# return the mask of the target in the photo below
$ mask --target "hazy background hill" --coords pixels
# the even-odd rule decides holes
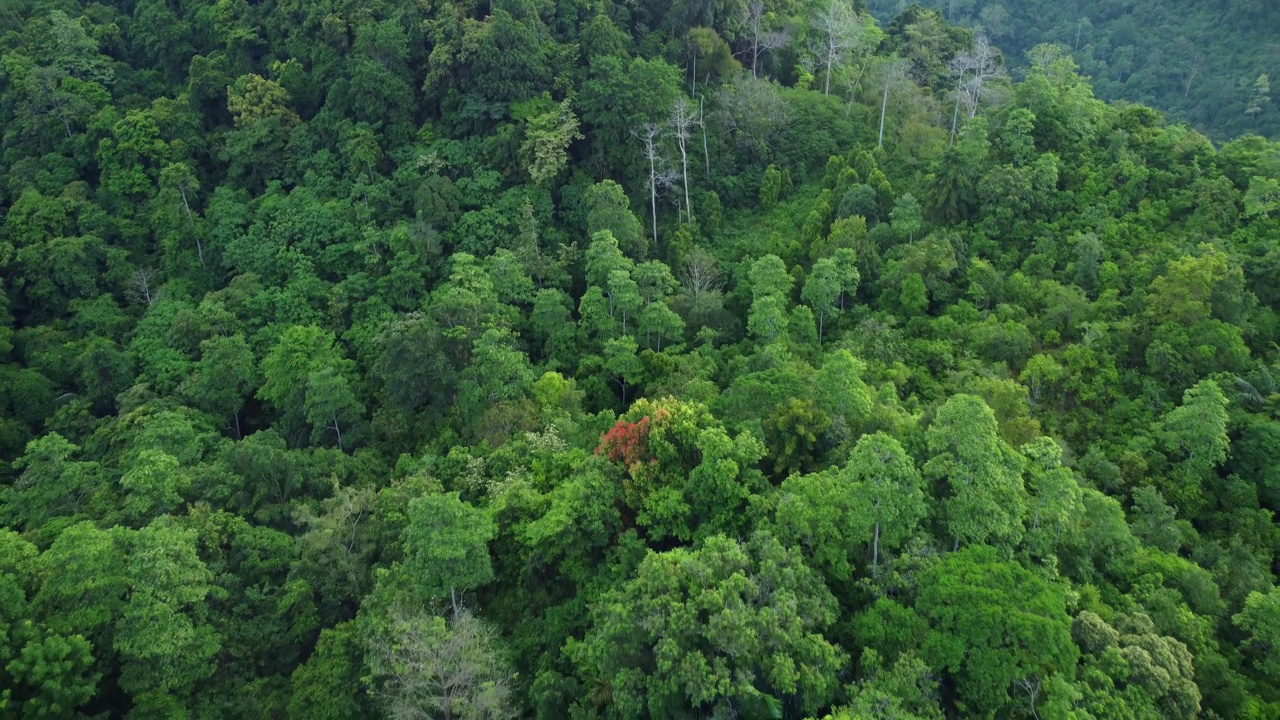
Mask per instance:
[[[1280,109],[1274,100],[1276,92],[1258,82],[1264,74],[1273,82],[1280,82],[1280,3],[1273,0],[1014,0],[924,0],[918,4],[939,10],[954,23],[986,30],[1005,53],[1012,68],[1025,67],[1025,51],[1040,43],[1061,43],[1071,48],[1083,74],[1091,77],[1096,94],[1103,99],[1136,102],[1160,108],[1173,119],[1184,119],[1219,142],[1251,132],[1274,138],[1280,135]],[[868,9],[885,23],[912,4],[903,0],[867,0]]]

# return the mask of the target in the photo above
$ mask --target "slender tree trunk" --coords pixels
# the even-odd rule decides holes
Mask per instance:
[[[339,423],[336,417],[333,420],[333,428],[336,434],[339,446],[340,452],[345,452],[342,436],[340,429]]]
[[[689,192],[688,169],[687,156],[685,144],[685,138],[681,136],[679,143],[682,159],[682,169],[685,199],[687,223],[691,226],[693,221],[692,214],[692,208],[690,200]]]
[[[185,210],[188,216],[190,224],[194,225],[193,211],[190,208],[188,198],[184,188],[180,184],[179,188]],[[202,244],[200,240],[198,232],[195,231],[195,240],[197,247],[199,261],[202,267],[205,267],[205,262],[203,257]]]
[[[180,183],[179,190],[184,204],[184,208],[189,219],[189,221],[193,222],[193,214],[189,206],[189,202],[184,188]]]
[[[234,418],[234,421],[237,438],[237,440],[242,440],[243,436],[241,430],[239,414],[239,411],[237,411],[233,414]]]
[[[977,84],[975,90],[973,106],[970,110],[969,115],[970,119],[975,118],[979,108],[981,92],[983,87],[982,77],[979,73],[976,77]]]
[[[688,155],[688,142],[690,138],[690,131],[694,121],[692,115],[691,108],[684,98],[679,98],[672,110],[668,121],[675,136],[681,157],[682,178],[684,193],[684,204],[687,223],[692,224],[692,209],[689,190]]]
[[[953,117],[951,129],[949,147],[954,145],[954,141],[957,127],[958,115],[958,111],[960,104],[960,99],[961,85],[963,77],[963,72],[961,72],[960,77],[957,83],[956,98],[953,113]]]
[[[825,310],[819,312],[819,347],[821,348],[823,341]]]
[[[890,88],[890,84],[886,82],[882,100],[882,108],[880,117],[878,146],[883,147],[883,141],[885,122],[887,107],[887,100]]]
[[[880,531],[880,523],[878,519],[876,520],[874,528],[873,551],[873,575],[878,574],[878,560]]]
[[[650,179],[651,210],[653,241],[656,249],[658,243],[658,236],[656,220],[656,176],[655,159],[651,151],[649,159],[651,168]]]
[[[710,176],[709,154],[705,121],[705,99],[700,96],[700,108],[699,123],[701,127],[707,176]]]
[[[696,86],[697,64],[697,53],[695,50],[693,57],[693,67],[691,87],[691,95],[696,94]]]

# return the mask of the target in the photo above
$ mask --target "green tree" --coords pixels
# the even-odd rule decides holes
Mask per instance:
[[[831,587],[839,587],[853,577],[856,567],[853,550],[860,544],[867,532],[868,523],[855,504],[853,483],[846,472],[828,469],[821,472],[806,474],[792,474],[783,481],[776,501],[774,531],[781,542],[802,552],[807,564],[822,573]]]
[[[254,355],[241,334],[211,338],[201,343],[201,359],[195,364],[192,374],[183,386],[184,393],[198,407],[216,417],[223,418],[231,417],[237,438],[241,438],[240,414],[249,393],[259,382]]]
[[[541,356],[550,367],[565,369],[576,357],[576,325],[572,316],[572,300],[564,291],[553,288],[543,288],[536,293],[531,313],[533,337],[539,344],[542,350]],[[538,360],[538,354],[533,352],[533,359]]]
[[[919,316],[925,314],[929,307],[929,296],[924,280],[918,273],[910,273],[903,278],[898,301],[901,308],[908,316]]]
[[[759,192],[759,201],[761,208],[767,211],[771,211],[777,203],[781,195],[782,183],[782,174],[772,163],[765,171],[761,180]]]
[[[643,370],[643,365],[637,356],[638,346],[634,338],[628,335],[618,338],[610,339],[605,344],[603,350],[603,366],[609,377],[618,385],[623,405],[626,406],[628,389],[640,382]]]
[[[23,455],[12,466],[21,473],[11,487],[5,488],[0,496],[5,501],[2,507],[6,524],[31,530],[38,530],[55,517],[72,517],[79,513],[93,493],[98,463],[71,459],[81,450],[56,432],[29,442]]]
[[[815,262],[811,272],[806,279],[800,296],[817,313],[819,344],[821,344],[824,333],[826,315],[838,312],[837,303],[843,292],[839,268],[834,259],[824,258]]]
[[[631,203],[621,185],[612,181],[602,181],[594,185],[586,197],[588,208],[586,212],[586,231],[595,242],[596,233],[609,230],[620,249],[630,258],[642,258],[649,253],[649,246],[639,220],[631,210]]]
[[[661,352],[664,340],[670,342],[677,342],[683,338],[685,330],[685,321],[664,302],[658,301],[649,303],[641,314],[638,331],[644,333],[646,340],[646,345]],[[656,340],[656,347],[652,344]]]
[[[843,426],[844,431],[852,436],[860,432],[871,415],[875,400],[871,390],[863,380],[867,370],[866,364],[844,349],[829,353],[812,380],[813,396],[817,405]]]
[[[586,251],[584,259],[586,280],[589,285],[605,289],[612,272],[619,270],[629,271],[634,267],[634,263],[622,253],[619,241],[609,229],[595,231],[591,237],[591,242]],[[616,222],[616,216],[609,219]]]
[[[978,397],[963,394],[953,396],[942,406],[926,432],[927,447],[932,456],[923,469],[927,477],[945,481],[949,494],[942,501],[944,525],[956,548],[961,544],[986,543],[1011,547],[1017,544],[1023,536],[1026,498],[1022,477],[1023,459],[999,437],[996,419],[990,408]]]
[[[913,536],[926,514],[926,504],[921,476],[904,449],[898,441],[882,432],[861,437],[841,472],[842,477],[849,486],[855,514],[870,521],[873,573],[878,573],[881,548],[898,549]]]
[[[1066,614],[1066,596],[1063,588],[1046,582],[1017,564],[999,560],[994,548],[973,546],[951,554],[923,574],[916,610],[929,621],[930,631],[923,648],[923,657],[931,666],[950,674],[957,690],[959,711],[980,716],[1012,710],[1017,702],[1010,694],[1021,682],[1040,683],[1059,673],[1071,680],[1080,653],[1072,641],[1070,617]],[[1034,702],[1029,712],[1035,714]]]
[[[898,198],[890,215],[893,229],[900,234],[907,233],[909,242],[913,242],[915,234],[921,231],[924,225],[922,206],[911,193],[906,193]]]
[[[460,499],[457,493],[425,495],[410,502],[408,509],[408,522],[401,539],[405,554],[405,570],[415,591],[424,599],[450,597],[456,614],[458,608],[457,591],[471,589],[487,583],[494,577],[488,547],[496,532],[492,519],[483,511],[475,508]]]
[[[1181,405],[1168,413],[1161,422],[1161,437],[1172,458],[1178,462],[1177,475],[1182,482],[1168,487],[1167,491],[1176,505],[1185,512],[1195,512],[1204,501],[1203,494],[1204,485],[1215,468],[1226,460],[1230,442],[1227,432],[1227,401],[1218,385],[1211,380],[1204,380],[1186,391]]]
[[[370,525],[375,503],[375,494],[373,488],[342,485],[334,478],[332,496],[321,501],[316,508],[302,504],[293,511],[293,521],[307,530],[298,537],[301,564],[313,565],[323,573],[326,581],[338,587],[333,593],[336,597],[360,596],[367,587],[367,577],[370,571],[369,558],[375,548]]]
[[[249,74],[239,77],[227,90],[227,107],[237,125],[248,125],[271,118],[281,119],[286,126],[298,122],[298,117],[289,106],[291,99],[289,93],[278,83],[255,74]]]
[[[772,342],[784,334],[789,326],[789,320],[785,309],[786,303],[784,299],[775,295],[767,295],[753,301],[749,312],[747,326],[749,333],[765,344]]]
[[[859,720],[865,718],[897,718],[901,720],[939,720],[944,716],[935,698],[939,695],[937,679],[923,661],[911,654],[900,656],[891,666],[874,650],[869,648],[863,651],[860,663],[863,678],[852,692],[853,697],[847,709],[838,709],[826,720]]]
[[[791,398],[778,406],[764,421],[765,440],[769,448],[775,474],[779,477],[785,477],[791,473],[812,469],[821,455],[824,436],[831,424],[831,419],[817,407],[813,401]]]
[[[1269,77],[1265,74],[1261,74],[1256,79],[1253,84],[1252,90],[1247,107],[1244,112],[1245,115],[1251,117],[1262,114],[1266,108],[1271,102]]]
[[[86,521],[71,526],[62,531],[36,562],[36,570],[44,579],[32,601],[32,606],[39,609],[39,616],[50,630],[64,636],[81,635],[100,648],[111,647],[111,636],[117,631],[115,624],[130,588],[130,578],[126,565],[126,531],[121,529],[101,530]]]
[[[646,174],[647,163],[638,150],[638,144],[632,136],[647,123],[661,123],[680,92],[680,70],[660,58],[652,60],[640,57],[628,59],[612,55],[592,56],[577,102],[591,147],[591,164],[599,173],[612,172],[636,182],[635,188]]]
[[[212,574],[198,556],[196,531],[176,527],[166,518],[159,518],[133,536],[126,568],[130,587],[128,597],[120,612],[114,648],[121,656],[120,686],[134,698],[135,712],[145,716],[162,716],[181,711],[187,706],[190,694],[215,672],[213,660],[221,647],[221,638],[205,620],[209,595],[218,591]]]
[[[456,383],[457,369],[447,354],[447,347],[441,326],[436,320],[422,313],[413,313],[398,319],[389,321],[373,342],[376,355],[370,375],[380,382],[384,394],[392,407],[407,413],[414,412],[429,402],[444,403],[450,396],[452,386]]]
[[[1247,598],[1243,610],[1233,617],[1234,624],[1247,634],[1248,642],[1246,646],[1250,653],[1253,666],[1260,676],[1274,678],[1280,675],[1280,590],[1272,588],[1268,593],[1252,592]]]
[[[1256,217],[1269,218],[1274,214],[1280,214],[1280,179],[1260,177],[1254,177],[1250,179],[1248,190],[1243,198],[1245,217]]]
[[[795,703],[803,712],[812,712],[835,696],[837,672],[845,662],[842,652],[819,634],[835,620],[836,602],[817,574],[805,567],[797,551],[786,549],[770,535],[758,534],[745,544],[722,536],[710,536],[698,550],[679,548],[661,553],[650,552],[640,564],[633,579],[601,596],[592,606],[590,628],[582,641],[570,640],[566,649],[587,683],[601,683],[610,691],[594,702],[620,717],[671,717],[736,711],[753,715],[779,713],[783,702]],[[587,712],[594,701],[585,697],[577,703]]]
[[[605,289],[606,295],[609,299],[611,315],[620,322],[622,335],[628,335],[627,327],[628,320],[633,318],[641,312],[643,300],[638,284],[631,278],[631,274],[626,270],[617,269],[610,272]]]
[[[566,99],[548,111],[528,118],[525,129],[525,138],[520,148],[526,171],[535,184],[546,185],[564,169],[568,162],[567,149],[572,142],[583,137],[578,131],[579,121]]]
[[[181,493],[189,488],[192,479],[180,466],[178,459],[162,451],[148,449],[141,452],[120,479],[121,486],[128,492],[124,506],[126,511],[137,520],[147,521],[156,516],[166,514],[177,508],[182,502]]]
[[[353,720],[367,715],[368,710],[361,701],[360,685],[362,668],[359,659],[361,654],[354,621],[349,621],[321,631],[315,650],[309,658],[295,669],[291,676],[292,694],[287,711],[288,720]]]
[[[269,402],[283,414],[287,430],[294,433],[313,420],[313,433],[317,425],[322,431],[332,422],[332,417],[324,417],[330,409],[355,412],[348,376],[354,372],[354,363],[342,357],[331,333],[314,326],[292,326],[284,330],[279,340],[263,359],[261,369],[264,381],[256,396]],[[316,380],[316,392],[311,390],[313,376]],[[315,396],[308,409],[308,398]]]
[[[46,634],[43,638],[27,642],[16,657],[8,664],[7,669],[16,681],[32,689],[32,694],[22,702],[22,718],[70,717],[75,715],[76,709],[93,698],[101,676],[101,672],[96,672],[91,643],[77,635],[66,637],[55,634]]]
[[[347,425],[350,433],[350,425],[364,415],[365,407],[356,397],[347,378],[332,366],[326,366],[314,371],[307,376],[303,408],[305,420],[312,426],[311,442],[319,443],[330,430],[334,431],[339,450],[346,450],[341,426]]]
[[[771,254],[757,259],[750,267],[748,274],[753,299],[748,315],[748,331],[767,344],[786,332],[788,326],[786,310],[794,280],[788,272],[781,258]]]
[[[1064,530],[1075,521],[1083,509],[1082,495],[1078,482],[1069,468],[1064,466],[1062,460],[1062,448],[1050,438],[1040,437],[1020,448],[1028,461],[1026,479],[1031,515],[1027,529],[1027,541],[1041,557],[1051,557]]]
[[[795,280],[787,271],[785,264],[778,256],[770,254],[761,257],[753,262],[748,272],[752,296],[758,298],[769,296],[775,296],[788,299]]]

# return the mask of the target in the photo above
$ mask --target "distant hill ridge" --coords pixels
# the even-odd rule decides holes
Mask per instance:
[[[1149,105],[1187,122],[1219,142],[1253,132],[1276,140],[1280,135],[1280,106],[1275,101],[1277,91],[1268,86],[1280,81],[1280,3],[1269,0],[1209,0],[1203,3],[1174,0],[926,0],[920,5],[938,10],[953,23],[985,30],[1005,53],[1013,69],[1026,67],[1025,52],[1041,43],[1058,43],[1070,47],[1083,75],[1091,77],[1096,94],[1107,101],[1121,100]],[[885,24],[911,5],[901,0],[867,0],[867,8]]]

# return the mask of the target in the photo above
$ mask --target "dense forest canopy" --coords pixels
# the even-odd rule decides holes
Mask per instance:
[[[1280,86],[1273,92],[1270,85],[1280,79],[1280,4],[1266,0],[1211,0],[1193,3],[1186,0],[920,0],[920,5],[939,11],[949,22],[988,33],[1018,67],[1025,67],[1024,53],[1042,43],[1065,44],[1100,98],[1145,104],[1160,109],[1223,142],[1250,133],[1280,139]],[[913,4],[907,0],[867,0],[868,9],[887,23]]]
[[[1189,97],[1221,114],[1188,118],[1214,132],[1215,141],[1140,104],[1096,99],[1086,73],[1110,92],[1113,79],[1049,29],[1003,34],[970,27],[992,5],[915,6],[881,23],[844,0],[9,0],[0,6],[0,718],[1280,718],[1280,149],[1273,105],[1246,106],[1240,83],[1261,71],[1209,48]],[[1230,3],[1232,43],[1265,33],[1266,3]],[[1051,3],[1008,3],[1011,27]],[[1223,4],[1207,2],[1168,21],[1187,25]],[[1040,20],[1086,14],[1069,2]],[[1124,4],[1134,22],[1159,3]]]

